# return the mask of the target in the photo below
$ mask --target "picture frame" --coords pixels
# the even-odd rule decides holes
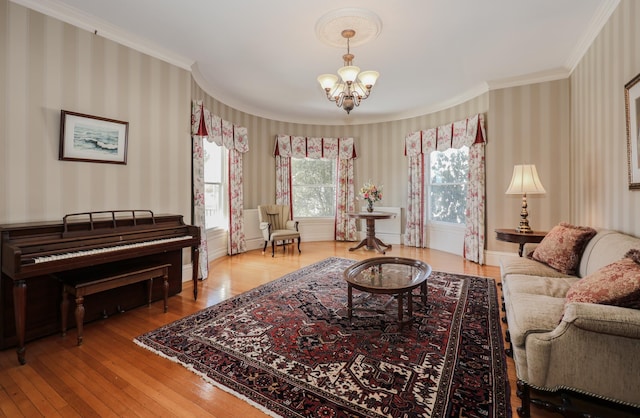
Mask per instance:
[[[128,129],[129,123],[122,121],[63,110],[61,111],[60,132],[59,160],[120,164],[127,164]]]
[[[640,190],[640,156],[639,152],[640,144],[640,73],[625,85],[625,102],[626,120],[628,164],[629,190]]]

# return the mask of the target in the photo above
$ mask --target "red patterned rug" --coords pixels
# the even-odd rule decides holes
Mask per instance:
[[[351,323],[346,316],[347,287],[342,277],[343,270],[355,260],[332,257],[291,273],[279,279],[136,338],[136,343],[162,356],[177,362],[202,376],[208,381],[246,400],[270,415],[296,417],[510,417],[509,388],[501,331],[496,286],[492,279],[435,272],[428,278],[428,300],[426,308],[417,296],[414,301],[414,323],[399,330],[394,317],[356,311]],[[377,295],[367,300],[370,304],[385,303],[378,296],[388,299],[387,295]],[[395,312],[392,302],[390,312]]]

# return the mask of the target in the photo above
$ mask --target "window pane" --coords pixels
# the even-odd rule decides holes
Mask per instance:
[[[204,160],[204,179],[205,183],[222,183],[222,147],[215,144],[207,140],[203,140]]]
[[[223,147],[219,146],[205,139],[203,142],[204,158],[204,174],[205,188],[204,192],[205,202],[205,225],[206,229],[217,228],[228,228],[225,207],[225,194],[226,186],[223,175],[225,164],[225,159],[227,154]]]
[[[464,224],[465,220],[466,192],[466,185],[431,185],[430,195],[430,200],[431,220],[451,223]]]
[[[218,227],[225,227],[226,221],[223,210],[222,187],[220,184],[205,183],[205,225],[207,229]]]
[[[294,218],[301,217],[335,217],[336,186],[336,164],[335,160],[314,159],[292,159],[292,186]]]
[[[430,157],[431,167],[431,176],[430,180],[432,184],[440,184],[463,183],[467,183],[468,163],[468,148],[463,146],[460,150],[451,148],[445,151],[440,152],[436,151],[432,152]]]
[[[460,149],[449,149],[443,152],[433,151],[430,156],[430,182],[429,197],[430,219],[435,221],[464,224],[465,220],[466,197],[468,170],[468,146]]]
[[[292,185],[327,185],[331,187],[335,187],[335,160],[315,159],[300,159],[292,158]]]

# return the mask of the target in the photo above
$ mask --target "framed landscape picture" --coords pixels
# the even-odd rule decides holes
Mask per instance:
[[[121,164],[126,164],[127,152],[128,122],[121,121],[61,110],[59,160],[63,160]]]
[[[639,74],[625,85],[625,101],[626,117],[627,139],[628,163],[629,189],[636,189],[640,190],[640,157],[638,152],[640,145],[640,129],[638,124],[640,119],[640,74]]]

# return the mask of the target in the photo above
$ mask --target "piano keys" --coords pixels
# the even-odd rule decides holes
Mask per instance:
[[[27,223],[0,226],[1,240],[0,324],[0,349],[16,345],[20,364],[25,364],[25,342],[60,331],[60,305],[62,286],[53,274],[77,271],[88,267],[99,266],[113,270],[124,268],[131,263],[164,263],[171,264],[169,271],[169,294],[173,295],[182,291],[182,250],[190,247],[193,275],[194,300],[197,298],[198,264],[198,250],[200,243],[200,227],[185,224],[181,215],[155,215],[149,210],[117,210],[113,211],[90,212],[66,215],[61,222]],[[87,321],[100,318],[106,312],[132,308],[146,304],[146,293],[143,282],[93,295],[87,306],[93,307],[84,314]],[[163,290],[159,282],[153,289],[153,301],[163,298]]]

